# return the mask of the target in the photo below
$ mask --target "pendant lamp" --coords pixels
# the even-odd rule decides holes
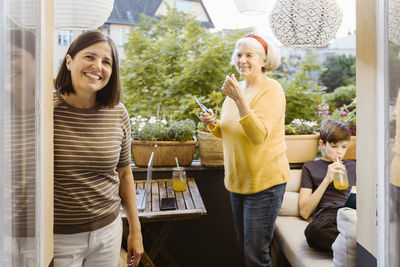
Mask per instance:
[[[234,0],[234,2],[238,9],[241,14],[246,15],[262,15],[266,13],[268,9],[270,9],[273,5],[275,1],[276,0]]]
[[[54,27],[57,29],[96,29],[105,23],[113,8],[114,0],[54,0]],[[9,1],[9,17],[18,26],[26,28],[35,28],[37,23],[37,16],[40,12],[39,7],[40,0],[15,0],[13,1]]]
[[[284,46],[291,47],[323,47],[327,45],[329,41],[335,37],[342,21],[342,11],[335,0],[278,0],[273,9],[269,17],[271,27],[273,32],[276,37]]]

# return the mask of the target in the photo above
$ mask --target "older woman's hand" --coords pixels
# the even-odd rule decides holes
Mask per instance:
[[[216,119],[212,110],[210,109],[208,109],[208,113],[206,112],[201,112],[200,115],[200,120],[206,125],[215,126],[216,122]]]
[[[236,102],[244,99],[243,91],[242,91],[241,87],[234,74],[230,75],[232,76],[226,76],[226,78],[224,82],[222,87],[222,91],[229,97],[231,98]]]

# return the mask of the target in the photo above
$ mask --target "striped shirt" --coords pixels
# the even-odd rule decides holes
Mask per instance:
[[[36,181],[35,177],[36,151],[36,135],[35,110],[22,111],[24,112],[13,111],[5,117],[4,124],[4,134],[3,141],[5,145],[5,161],[3,165],[7,167],[3,171],[5,177],[3,177],[4,195],[5,201],[10,200],[10,203],[5,202],[3,213],[6,218],[12,223],[12,236],[17,237],[31,237],[35,236],[35,211]]]
[[[60,96],[61,103],[54,110],[54,234],[71,234],[96,230],[109,224],[118,216],[120,207],[119,180],[116,168],[124,167],[130,164],[130,152],[131,138],[129,117],[124,105],[120,103],[113,108],[101,107],[88,110],[75,108],[64,101]]]

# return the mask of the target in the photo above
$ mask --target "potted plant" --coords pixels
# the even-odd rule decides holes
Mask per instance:
[[[308,121],[301,119],[294,119],[291,123],[285,126],[285,139],[287,148],[286,153],[289,163],[303,163],[310,160],[314,160],[318,151],[318,146],[319,136],[318,132],[319,128],[319,124],[315,121]]]
[[[149,118],[143,118],[139,116],[131,119],[132,131],[132,157],[136,166],[147,166],[148,160],[152,152],[155,151],[153,163],[153,166],[176,166],[175,157],[177,157],[180,165],[185,166],[191,165],[195,151],[196,141],[194,140],[195,126],[194,122],[188,119],[184,120],[167,122],[165,119],[160,119],[153,117]]]
[[[345,123],[350,130],[351,136],[346,153],[343,159],[350,160],[356,160],[356,97],[349,105],[344,105],[336,109],[332,113],[329,109],[329,106],[325,105],[319,107],[319,114],[321,118],[326,119],[333,119]]]

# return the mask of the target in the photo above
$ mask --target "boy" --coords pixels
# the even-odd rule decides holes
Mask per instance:
[[[332,252],[332,244],[335,240],[338,234],[336,217],[338,209],[344,207],[352,187],[356,185],[356,164],[354,161],[342,160],[346,152],[350,134],[349,130],[343,123],[333,120],[324,120],[320,129],[320,138],[319,143],[323,157],[315,161],[310,161],[305,163],[302,170],[302,175],[301,188],[299,194],[299,207],[300,215],[306,220],[313,214],[312,221],[305,230],[305,236],[310,247],[325,252]],[[337,190],[332,183],[335,173],[343,173],[347,171],[349,183],[348,188],[341,190]]]

